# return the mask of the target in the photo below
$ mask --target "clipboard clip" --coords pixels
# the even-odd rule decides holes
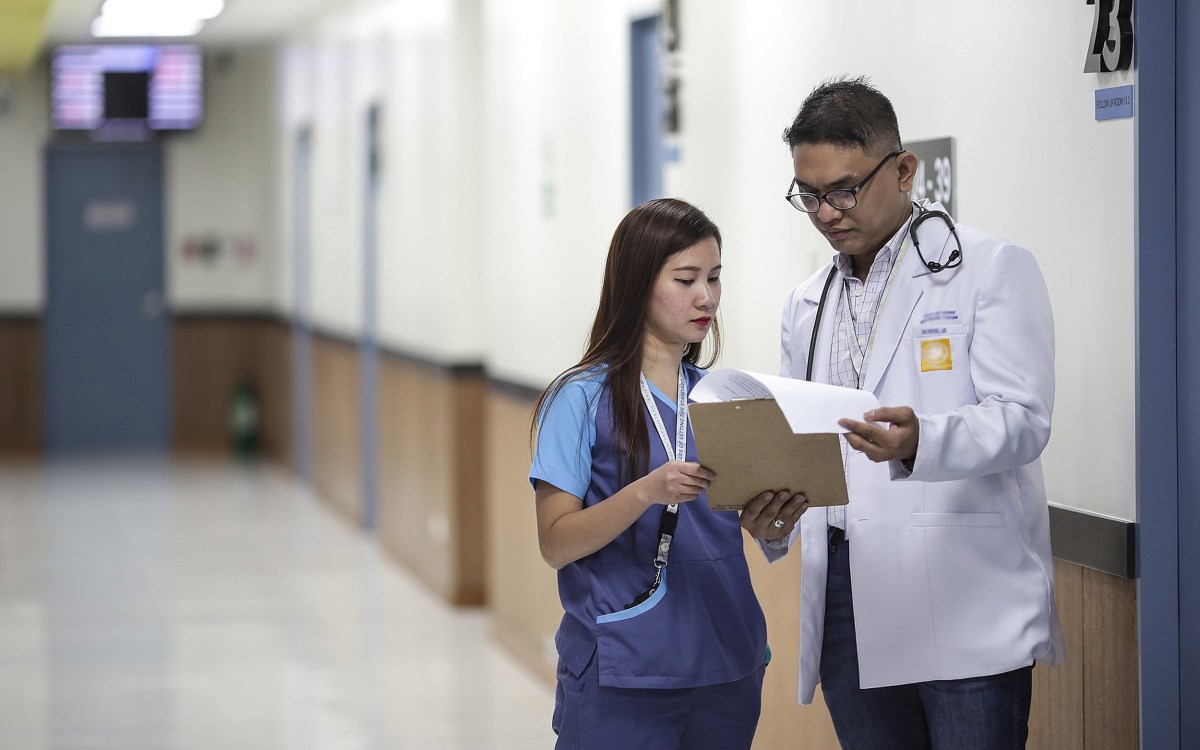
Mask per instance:
[[[729,401],[734,403],[739,402],[768,401],[775,401],[775,399],[770,397],[752,396],[741,396],[729,399]],[[735,405],[734,410],[740,410],[740,406]]]

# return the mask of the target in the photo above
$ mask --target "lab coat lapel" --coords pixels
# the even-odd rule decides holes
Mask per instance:
[[[891,287],[879,310],[872,348],[866,361],[866,371],[862,386],[865,391],[875,392],[884,373],[892,360],[913,312],[923,293],[924,284],[920,278],[929,274],[928,270],[920,262],[914,249],[910,247],[899,261],[900,266],[893,271],[895,275]]]

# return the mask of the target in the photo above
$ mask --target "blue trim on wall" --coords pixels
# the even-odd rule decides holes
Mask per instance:
[[[1200,203],[1200,113],[1200,58],[1196,43],[1200,38],[1200,9],[1193,0],[1176,4],[1176,181],[1177,239],[1176,252],[1178,380],[1177,384],[1179,480],[1177,540],[1188,539],[1190,544],[1179,544],[1179,603],[1180,747],[1200,748],[1200,657],[1200,584],[1200,509],[1197,502],[1200,497],[1200,434],[1197,427],[1200,416],[1200,220],[1195,209]]]
[[[362,287],[363,295],[363,330],[360,342],[360,414],[363,505],[362,526],[368,530],[376,530],[378,517],[379,389],[378,384],[379,357],[377,325],[377,228],[380,167],[380,145],[381,111],[379,105],[372,105],[367,112],[366,128],[367,132],[366,177],[364,200],[364,233]]]
[[[311,130],[306,127],[297,134],[293,180],[294,270],[293,365],[293,460],[296,473],[307,482],[312,482],[312,342],[310,298],[311,211]]]
[[[1136,223],[1136,428],[1137,492],[1140,536],[1137,546],[1139,557],[1138,616],[1140,744],[1144,748],[1180,748],[1179,533],[1176,300],[1176,0],[1138,0],[1135,6],[1138,80],[1136,131]]]

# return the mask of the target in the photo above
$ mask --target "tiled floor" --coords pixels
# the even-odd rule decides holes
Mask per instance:
[[[273,468],[126,458],[46,463],[0,463],[0,747],[5,750],[356,749],[471,750],[552,747],[552,689],[519,666],[493,643],[486,611],[449,609],[383,555],[376,544],[334,515],[285,474]]]

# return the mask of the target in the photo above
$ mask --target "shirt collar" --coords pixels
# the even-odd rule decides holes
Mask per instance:
[[[872,264],[872,269],[881,264],[887,269],[889,276],[896,259],[899,257],[899,252],[907,235],[908,229],[917,211],[915,204],[909,217],[876,255]],[[834,255],[833,262],[842,277],[846,279],[854,278],[852,261],[850,256],[839,252]]]

